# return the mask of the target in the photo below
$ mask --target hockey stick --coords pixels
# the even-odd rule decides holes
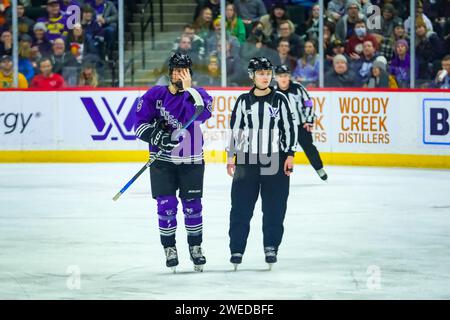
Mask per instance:
[[[192,95],[195,104],[196,110],[194,114],[188,122],[184,124],[175,137],[175,140],[179,138],[183,131],[193,123],[203,111],[205,107],[200,95],[195,89],[191,88],[186,90]],[[149,161],[129,180],[126,184],[113,198],[114,201],[117,201],[122,194],[129,188],[146,169],[150,167],[153,163],[164,151],[160,150],[154,155],[153,159],[151,156]]]

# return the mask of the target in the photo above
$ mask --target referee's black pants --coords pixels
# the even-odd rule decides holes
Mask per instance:
[[[298,128],[298,142],[302,148],[311,164],[316,171],[323,168],[323,163],[321,159],[320,155],[317,149],[313,143],[312,134],[312,133],[307,131],[303,126],[304,125],[300,125]]]
[[[230,227],[229,232],[231,253],[244,253],[246,246],[250,228],[250,221],[253,215],[254,207],[260,193],[261,194],[263,217],[263,241],[264,247],[272,246],[278,249],[281,242],[284,230],[283,223],[287,207],[287,201],[289,193],[289,177],[284,174],[284,162],[287,157],[282,157],[279,162],[279,168],[275,174],[269,175],[260,174],[262,169],[260,165],[237,164],[232,184],[231,196],[232,206],[230,214]]]

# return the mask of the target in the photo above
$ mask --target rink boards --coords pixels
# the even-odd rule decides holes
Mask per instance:
[[[313,136],[316,144],[326,164],[380,166],[396,166],[450,168],[450,91],[428,90],[398,90],[394,91],[352,90],[341,89],[333,90],[316,89],[311,91],[317,117]],[[119,162],[144,161],[148,158],[147,145],[134,137],[134,113],[140,96],[145,93],[145,89],[106,89],[93,91],[69,90],[55,92],[47,91],[0,91],[0,162]],[[236,99],[245,89],[211,89],[207,91],[214,97],[212,109],[213,117],[203,125],[205,158],[209,162],[225,162],[224,150],[228,140],[230,115]],[[298,152],[295,159],[301,164],[307,160],[302,152]]]

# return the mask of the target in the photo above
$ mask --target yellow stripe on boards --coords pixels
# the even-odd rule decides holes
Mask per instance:
[[[0,163],[15,163],[19,162],[36,163],[56,162],[65,163],[112,162],[141,162],[145,163],[149,157],[147,151],[0,151]],[[343,165],[366,166],[399,167],[442,168],[446,168],[450,169],[450,155],[420,155],[398,154],[368,154],[346,153],[328,153],[324,152],[320,154],[325,165]],[[225,163],[226,159],[226,151],[205,151],[205,161],[208,163]],[[305,164],[309,163],[304,153],[298,152],[295,157],[295,163],[300,164]]]

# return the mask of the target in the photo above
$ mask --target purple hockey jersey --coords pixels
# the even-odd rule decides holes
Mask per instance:
[[[191,119],[195,112],[195,107],[190,93],[186,91],[173,94],[170,92],[167,86],[154,86],[143,95],[137,107],[136,114],[135,131],[138,138],[147,142],[149,133],[153,130],[152,124],[154,120],[164,118],[167,122],[171,132],[180,128]],[[203,159],[203,137],[200,125],[211,117],[212,98],[203,88],[195,88],[199,93],[205,106],[204,110],[198,117],[195,122],[188,127],[185,135],[180,138],[180,144],[170,153],[163,153],[158,159],[175,163],[184,162],[196,162]],[[149,144],[149,149],[151,153],[155,153],[159,151],[158,147]]]

